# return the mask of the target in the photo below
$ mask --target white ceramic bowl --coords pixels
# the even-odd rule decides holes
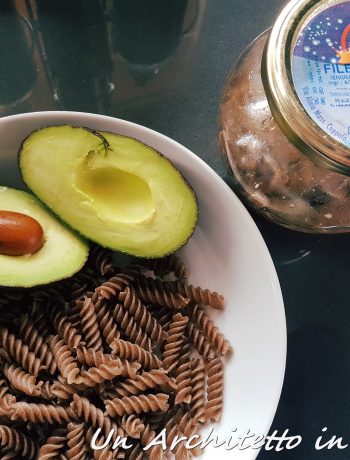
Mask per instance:
[[[23,188],[17,164],[17,152],[21,142],[30,132],[38,128],[55,124],[69,124],[114,132],[136,138],[155,148],[170,159],[184,175],[196,192],[199,202],[199,223],[193,237],[181,252],[191,271],[191,282],[216,290],[224,294],[226,299],[226,309],[223,313],[212,312],[212,316],[233,345],[234,354],[225,365],[224,413],[220,423],[215,426],[215,434],[222,440],[232,435],[234,439],[248,428],[255,434],[268,432],[278,404],[284,376],[286,353],[286,329],[283,302],[278,279],[271,258],[260,233],[246,210],[232,191],[216,173],[198,157],[176,142],[154,131],[129,122],[100,115],[70,112],[39,112],[12,116],[0,119],[0,185]],[[224,458],[249,460],[256,458],[258,451],[252,449],[227,451],[222,447],[214,449],[207,447],[201,459]]]

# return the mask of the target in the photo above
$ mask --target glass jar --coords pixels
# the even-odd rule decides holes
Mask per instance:
[[[234,184],[247,203],[269,219],[290,228],[308,232],[331,233],[350,231],[350,1],[338,0],[293,0],[283,10],[272,29],[265,32],[242,54],[232,71],[225,86],[220,105],[220,144],[229,167],[233,171]]]

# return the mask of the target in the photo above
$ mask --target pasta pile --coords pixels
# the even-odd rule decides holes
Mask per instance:
[[[177,435],[189,437],[197,432],[204,422],[217,422],[220,418],[223,402],[223,357],[231,351],[231,346],[206,313],[204,306],[222,310],[224,305],[224,298],[217,293],[187,284],[188,271],[176,256],[154,261],[136,261],[122,269],[114,266],[112,253],[96,246],[92,250],[88,261],[81,271],[72,278],[40,289],[0,291],[0,459],[75,459],[144,459],[160,460],[169,456],[159,445],[144,451],[144,447],[165,428],[168,448]],[[180,443],[172,450],[176,458],[186,459],[201,453],[199,448],[189,450]],[[113,429],[112,441],[102,450],[92,450],[91,441],[98,427],[100,431],[98,442],[104,443]],[[121,446],[111,449],[117,437],[127,438],[128,449]]]

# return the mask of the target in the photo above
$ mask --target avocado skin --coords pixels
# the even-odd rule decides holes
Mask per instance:
[[[180,244],[161,254],[151,255],[147,255],[137,252],[131,252],[126,250],[113,248],[109,245],[104,244],[104,242],[98,239],[94,239],[80,228],[65,221],[64,218],[52,209],[50,209],[59,219],[78,233],[85,239],[93,241],[102,247],[114,250],[117,253],[122,253],[144,259],[161,259],[173,254],[185,246],[194,233],[198,220],[198,200],[195,191],[183,175],[166,156],[157,150],[138,139],[133,137],[121,135],[108,131],[99,131],[83,126],[78,126],[66,124],[65,125],[57,124],[55,125],[49,125],[33,131],[22,141],[18,152],[17,159],[23,182],[27,185],[27,186],[31,191],[31,187],[28,183],[23,173],[21,166],[21,158],[23,151],[24,144],[33,134],[51,127],[67,127],[77,129],[82,129],[87,131],[99,138],[103,143],[107,150],[113,150],[110,145],[110,144],[103,134],[111,135],[115,135],[134,140],[148,149],[150,149],[169,164],[179,175],[189,191],[195,204],[196,212],[189,232],[185,239],[182,240]],[[38,196],[39,200],[43,200]],[[47,206],[45,202],[43,203]]]

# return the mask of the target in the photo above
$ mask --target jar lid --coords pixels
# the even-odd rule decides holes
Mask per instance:
[[[342,174],[350,175],[350,0],[292,0],[283,10],[273,27],[265,49],[262,64],[262,78],[273,116],[288,138],[302,151],[309,155],[317,163]]]

